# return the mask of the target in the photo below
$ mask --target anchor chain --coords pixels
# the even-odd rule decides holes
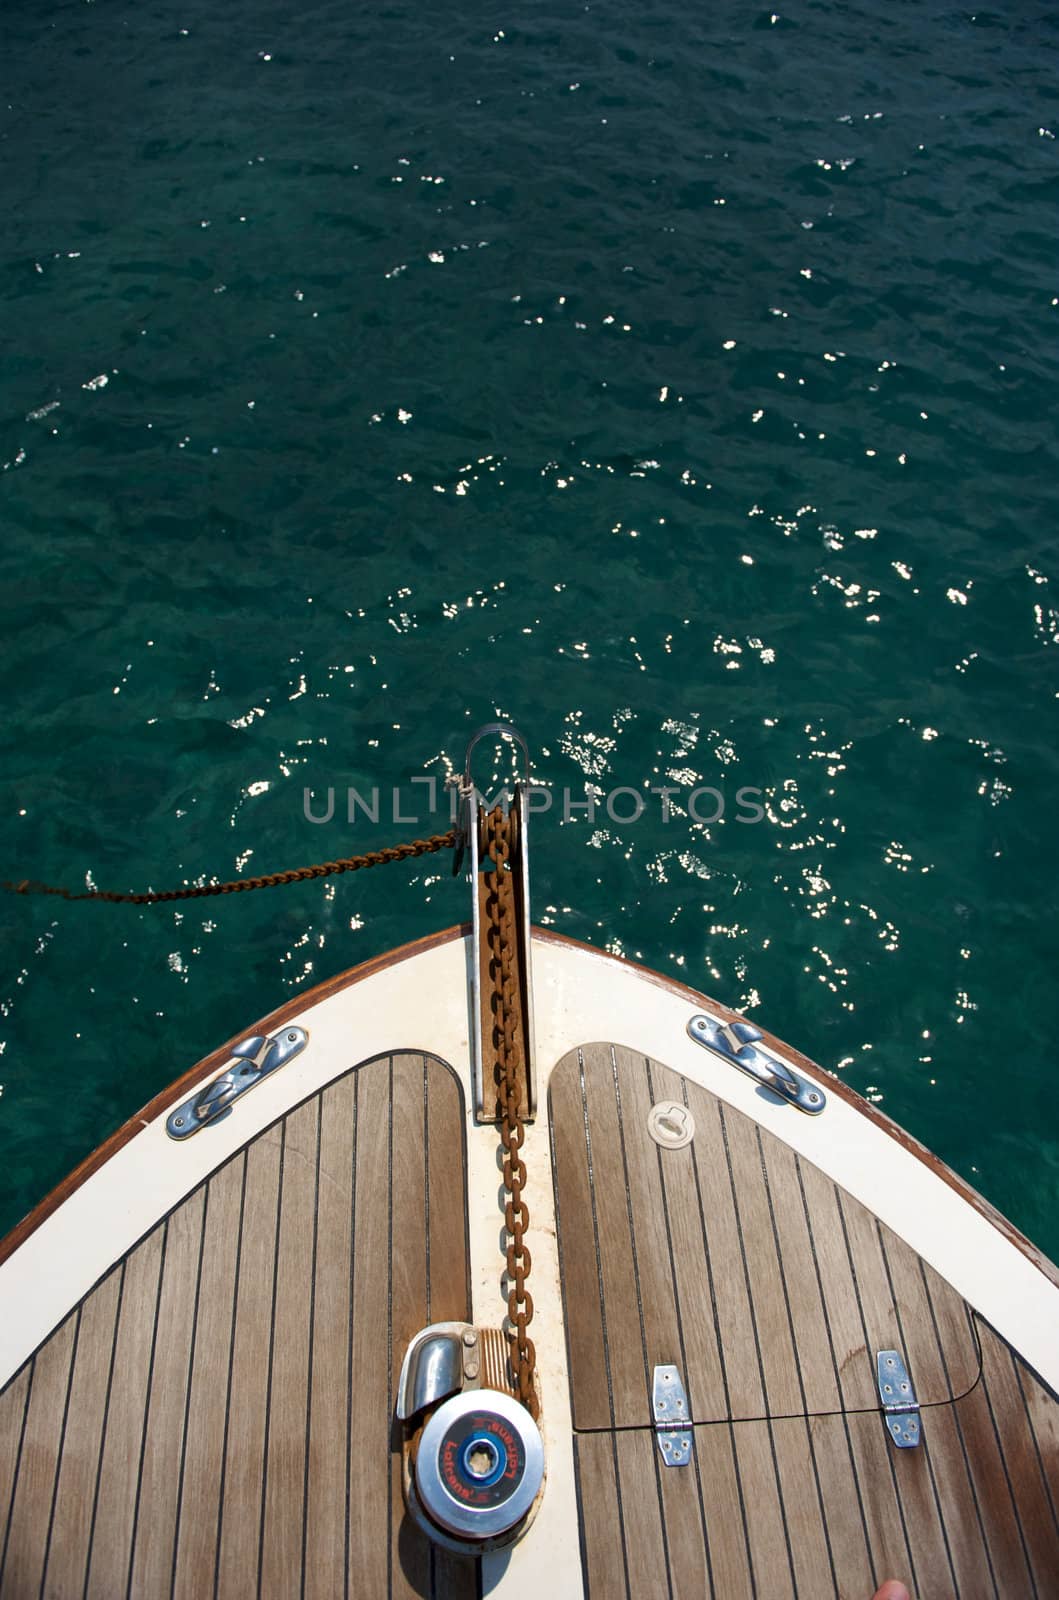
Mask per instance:
[[[241,878],[225,882],[185,887],[176,890],[130,893],[96,890],[81,892],[28,880],[0,883],[2,890],[18,894],[37,894],[60,897],[69,901],[89,900],[144,905],[206,897],[271,887],[331,876],[451,848],[456,844],[456,830],[452,829],[445,833],[411,841],[355,856],[265,875]]]
[[[504,1150],[503,1181],[505,1190],[506,1278],[510,1286],[507,1300],[512,1350],[512,1368],[520,1401],[536,1420],[539,1410],[535,1381],[536,1351],[527,1328],[533,1317],[533,1298],[526,1285],[533,1259],[524,1238],[531,1218],[523,1194],[527,1173],[520,1153],[525,1137],[521,1086],[524,1081],[523,1032],[517,953],[517,922],[513,869],[517,838],[517,811],[512,808],[506,817],[499,805],[482,818],[483,851],[493,862],[484,908],[493,1019],[494,1073],[500,1117],[500,1135]]]

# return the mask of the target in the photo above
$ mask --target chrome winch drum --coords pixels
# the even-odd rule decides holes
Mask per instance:
[[[457,1394],[440,1405],[427,1422],[420,1440],[414,1467],[415,1488],[424,1511],[441,1528],[460,1539],[476,1541],[493,1540],[515,1527],[526,1516],[538,1494],[543,1478],[544,1456],[541,1434],[529,1412],[513,1398],[500,1391],[478,1389]]]

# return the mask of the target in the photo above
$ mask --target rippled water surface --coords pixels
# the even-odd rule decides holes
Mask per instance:
[[[9,6],[3,18],[0,427],[3,643],[2,876],[130,889],[288,867],[431,830],[387,816],[392,786],[450,770],[473,726],[500,713],[520,722],[555,793],[632,787],[648,801],[634,823],[555,808],[535,824],[536,920],[672,973],[749,1013],[834,1069],[927,1142],[1056,1255],[1059,1166],[1054,1049],[1059,537],[1056,21],[1053,8],[798,3],[780,10],[616,3],[477,7],[60,2]],[[466,915],[466,891],[439,859],[173,911],[0,898],[0,1227],[11,1224],[111,1129],[207,1050],[294,994],[372,954]],[[346,785],[383,790],[379,825],[343,818]],[[704,784],[726,795],[723,821],[695,822],[687,798]],[[340,789],[332,823],[306,821],[302,790]],[[736,821],[738,787],[763,790],[765,820]]]

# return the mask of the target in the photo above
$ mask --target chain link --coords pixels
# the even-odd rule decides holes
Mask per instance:
[[[503,1177],[505,1192],[506,1272],[513,1371],[519,1399],[536,1419],[539,1409],[535,1383],[536,1351],[527,1329],[533,1317],[533,1299],[526,1285],[533,1261],[524,1237],[531,1217],[523,1194],[527,1172],[520,1153],[525,1137],[521,1086],[525,1082],[518,954],[517,918],[513,869],[517,840],[517,813],[512,808],[506,817],[499,805],[483,818],[484,850],[493,863],[485,900],[485,921],[489,955],[495,1079],[500,1117],[500,1136],[504,1148]]]
[[[69,901],[97,900],[112,903],[150,904],[199,898],[271,887],[330,876],[400,860],[453,847],[456,841],[455,829],[445,833],[350,857],[261,876],[242,878],[226,882],[194,886],[168,891],[129,893],[95,890],[76,893],[67,888],[46,885],[29,880],[0,883],[0,888],[12,893],[57,896]]]

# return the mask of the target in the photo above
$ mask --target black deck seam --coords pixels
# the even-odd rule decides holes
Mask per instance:
[[[717,1106],[731,1192],[738,1239],[762,1391],[767,1413],[770,1407],[758,1326],[742,1224],[727,1128],[723,1105],[718,1098]],[[772,1418],[766,1414],[770,1449],[793,1594],[796,1600],[798,1589],[792,1546],[778,1463]]]

